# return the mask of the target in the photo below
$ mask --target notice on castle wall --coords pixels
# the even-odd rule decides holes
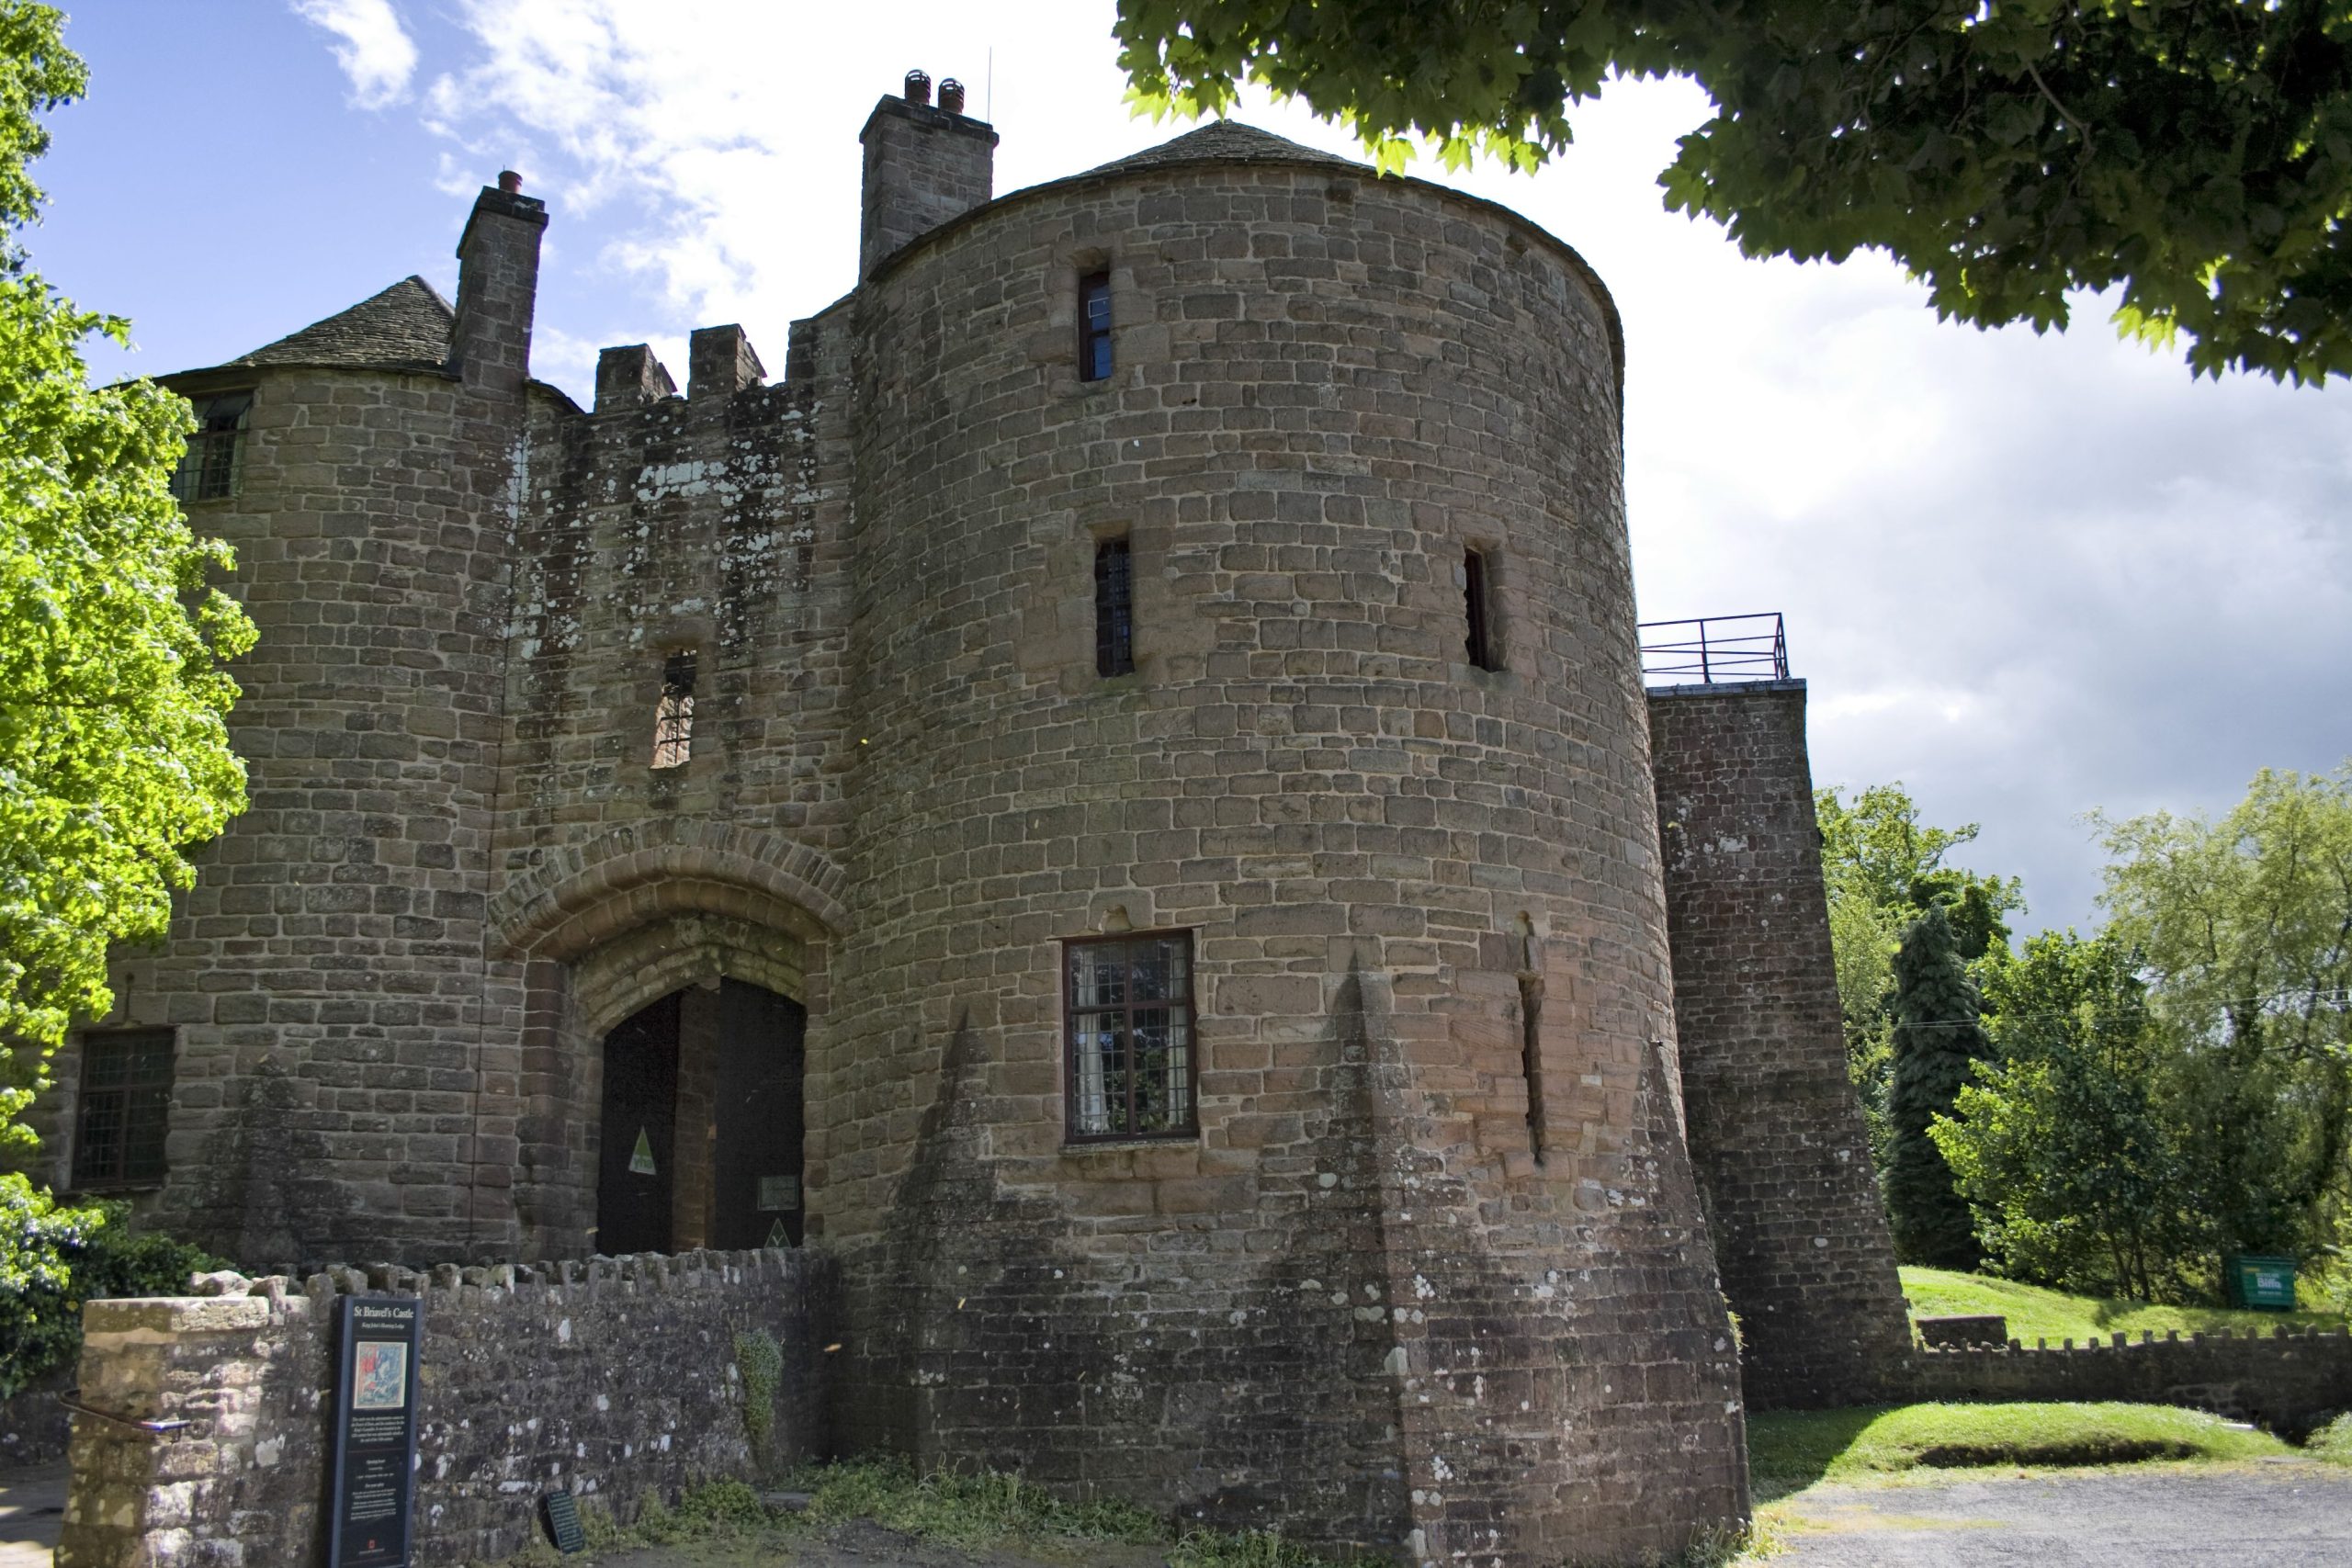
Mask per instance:
[[[341,1297],[338,1401],[335,1415],[329,1568],[411,1568],[415,1457],[418,1432],[417,1396],[422,1303],[415,1297]]]

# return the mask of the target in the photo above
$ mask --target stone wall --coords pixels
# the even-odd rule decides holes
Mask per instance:
[[[48,1462],[65,1455],[70,1433],[69,1417],[58,1396],[73,1383],[70,1370],[60,1370],[40,1376],[17,1393],[0,1401],[0,1468]]]
[[[424,1303],[415,1524],[418,1562],[452,1562],[503,1558],[537,1536],[539,1497],[562,1487],[621,1518],[698,1482],[780,1467],[822,1454],[830,1276],[822,1259],[809,1253],[769,1251],[635,1257],[531,1267],[340,1269],[302,1281],[210,1277],[237,1294],[87,1303],[80,1385],[85,1404],[130,1419],[186,1420],[185,1429],[162,1437],[83,1414],[74,1417],[73,1484],[57,1559],[60,1568],[124,1568],[158,1562],[252,1568],[324,1561],[338,1292],[420,1295]],[[767,1452],[752,1452],[735,1337],[767,1333],[785,1353]]]
[[[1826,1407],[1858,1402],[1909,1340],[1892,1242],[1847,1061],[1805,739],[1803,682],[1654,689],[1649,696],[1685,1105],[1724,1289],[1741,1323],[1743,1389],[1757,1408]]]
[[[2121,1335],[2075,1347],[2027,1348],[2013,1340],[2007,1348],[1918,1348],[1907,1357],[1882,1397],[1905,1401],[2119,1401],[2184,1405],[2250,1421],[2296,1439],[2352,1407],[2352,1331],[2293,1332],[2282,1327],[2267,1335],[2219,1332],[2130,1342]]]

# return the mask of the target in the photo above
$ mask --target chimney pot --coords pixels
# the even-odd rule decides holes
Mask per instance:
[[[965,99],[965,86],[959,80],[951,77],[943,80],[939,85],[938,95],[938,107],[947,113],[960,115],[964,112]]]
[[[502,193],[508,195],[515,195],[520,193],[522,186],[522,177],[517,172],[511,170],[503,170],[498,176],[498,186]]]
[[[932,82],[927,73],[918,69],[910,71],[904,77],[904,97],[909,103],[925,106],[930,105]]]

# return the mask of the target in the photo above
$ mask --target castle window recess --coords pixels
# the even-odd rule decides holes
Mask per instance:
[[[198,429],[188,436],[186,452],[169,481],[171,493],[182,502],[224,499],[237,494],[242,442],[253,400],[251,391],[221,394],[192,400]]]
[[[153,1184],[164,1176],[164,1146],[173,1075],[174,1035],[171,1030],[96,1031],[83,1037],[81,1081],[74,1158],[74,1181],[76,1189],[88,1190]]]
[[[1080,378],[1089,381],[1108,379],[1112,373],[1111,310],[1110,276],[1106,270],[1087,273],[1079,279]]]
[[[1464,581],[1467,633],[1466,652],[1469,662],[1477,669],[1492,671],[1501,668],[1493,624],[1489,564],[1486,554],[1476,549],[1467,549],[1464,556]]]
[[[1124,675],[1134,671],[1132,559],[1129,538],[1122,536],[1098,542],[1094,565],[1096,650],[1097,673],[1103,676]]]
[[[670,653],[665,662],[663,685],[655,717],[652,768],[660,770],[682,767],[689,761],[691,753],[697,655],[693,649]]]
[[[1070,1141],[1193,1136],[1197,1128],[1191,975],[1191,932],[1072,941],[1065,946],[1068,1096],[1067,1135]]]

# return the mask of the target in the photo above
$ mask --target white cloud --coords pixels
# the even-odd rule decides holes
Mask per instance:
[[[291,0],[292,9],[305,20],[336,37],[333,51],[350,82],[355,104],[365,109],[379,109],[403,99],[418,62],[418,51],[390,0]]]

